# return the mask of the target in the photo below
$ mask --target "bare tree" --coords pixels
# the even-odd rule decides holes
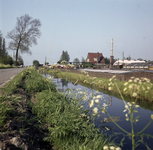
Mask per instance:
[[[8,32],[7,37],[8,38],[12,39],[11,40],[9,43],[9,47],[8,48],[16,51],[16,62],[15,66],[17,63],[18,57],[18,53],[20,49],[21,53],[27,53],[31,54],[30,48],[28,48],[32,46],[32,44],[37,44],[37,38],[39,38],[41,34],[41,33],[39,29],[41,27],[41,23],[40,20],[36,19],[34,19],[28,15],[26,13],[25,15],[18,18],[17,17],[17,22],[15,27],[12,31]]]

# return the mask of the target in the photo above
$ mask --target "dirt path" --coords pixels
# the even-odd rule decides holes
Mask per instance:
[[[11,68],[7,69],[0,69],[0,86],[1,88],[4,84],[5,86],[5,82],[6,83],[13,79],[13,77],[25,69],[26,68]]]

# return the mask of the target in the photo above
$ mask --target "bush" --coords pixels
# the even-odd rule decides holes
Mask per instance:
[[[38,60],[34,60],[33,62],[33,66],[37,68],[39,67],[39,61]]]

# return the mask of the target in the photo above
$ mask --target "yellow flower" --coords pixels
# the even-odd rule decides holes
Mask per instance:
[[[153,119],[153,113],[151,116],[151,119]]]

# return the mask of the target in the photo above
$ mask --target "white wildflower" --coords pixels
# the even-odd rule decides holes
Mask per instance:
[[[124,91],[126,91],[127,90],[126,86],[123,90]]]
[[[126,121],[129,121],[129,118],[126,118]]]
[[[137,97],[137,93],[135,92],[133,92],[132,96],[135,97]]]
[[[93,110],[95,115],[96,114],[98,113],[98,108],[96,106]]]
[[[150,87],[147,87],[148,90],[150,90]]]
[[[109,150],[109,147],[105,145],[103,148],[103,150]]]
[[[114,150],[123,150],[119,147],[118,147]]]
[[[136,108],[141,107],[139,105],[135,105]]]
[[[91,107],[89,108],[93,107],[94,103],[94,101],[92,99],[91,102],[89,106]]]
[[[123,86],[125,86],[129,83],[127,82],[123,84],[125,85]]]
[[[114,146],[110,146],[110,150],[115,150],[115,147]]]
[[[102,95],[97,95],[96,98],[98,99],[102,98]]]
[[[138,122],[140,120],[137,119],[134,121]]]
[[[107,131],[110,130],[109,128],[105,127],[105,128]]]
[[[132,89],[133,85],[131,85],[133,84],[129,85],[129,89]]]
[[[109,87],[108,90],[111,91],[112,89],[112,87]]]
[[[98,103],[99,103],[99,99],[96,99],[95,102]]]
[[[131,78],[128,82],[132,82]]]

